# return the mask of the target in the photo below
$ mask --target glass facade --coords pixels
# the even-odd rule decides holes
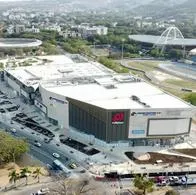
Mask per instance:
[[[92,134],[99,139],[105,140],[106,138],[106,123],[98,118],[94,116],[85,110],[82,109],[76,105],[70,102],[69,105],[69,125],[74,127],[88,134]]]

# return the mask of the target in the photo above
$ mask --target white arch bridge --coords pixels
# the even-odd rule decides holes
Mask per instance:
[[[152,45],[162,47],[167,45],[178,46],[184,46],[182,47],[189,46],[196,46],[196,39],[192,39],[184,38],[184,37],[181,32],[177,27],[169,27],[160,35],[162,36],[148,35],[129,35],[129,39],[140,42],[149,43],[154,44]]]

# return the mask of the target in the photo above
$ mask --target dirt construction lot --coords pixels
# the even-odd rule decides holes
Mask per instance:
[[[139,160],[133,157],[133,153],[131,152],[127,152],[125,153],[131,160],[132,158],[134,162],[138,164],[155,164],[158,160],[162,160],[163,163],[179,163],[192,162],[196,162],[194,159],[189,158],[180,156],[170,155],[158,153],[149,152],[150,158],[147,160]]]

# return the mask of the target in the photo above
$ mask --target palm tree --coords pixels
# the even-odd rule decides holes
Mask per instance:
[[[10,183],[14,182],[15,185],[16,183],[16,182],[19,178],[19,174],[15,171],[17,170],[13,170],[9,173],[8,177],[9,175],[9,181]]]
[[[36,168],[36,170],[32,173],[34,174],[34,178],[37,178],[38,180],[38,184],[40,181],[40,176],[44,174],[41,172],[41,168]]]
[[[142,176],[137,175],[134,179],[133,184],[134,182],[134,186],[141,190],[143,190],[143,194],[145,195],[147,191],[153,188],[154,182],[150,179],[146,178],[148,177]]]
[[[20,172],[20,176],[21,178],[25,177],[26,179],[26,186],[28,183],[28,177],[31,172],[28,168],[29,167],[25,167],[23,168],[22,168]]]

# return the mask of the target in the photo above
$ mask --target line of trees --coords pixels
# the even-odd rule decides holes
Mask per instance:
[[[15,138],[8,134],[0,131],[0,165],[3,165],[10,162],[14,162],[18,159],[25,153],[29,150],[29,148],[28,144],[25,140],[21,139],[19,139]]]
[[[10,183],[14,183],[15,186],[16,184],[16,182],[22,178],[25,178],[26,180],[26,185],[28,185],[28,178],[32,173],[32,176],[36,179],[37,179],[38,184],[40,181],[40,176],[43,175],[42,170],[41,172],[41,168],[39,168],[39,167],[34,170],[33,172],[28,169],[30,168],[26,167],[25,167],[21,169],[20,172],[17,172],[15,169],[10,172],[8,176],[9,176],[9,181]]]
[[[73,38],[71,39],[67,39],[66,41],[62,42],[61,41],[62,48],[66,51],[70,53],[85,53],[87,55],[92,55],[90,48],[89,46],[88,48],[88,43],[89,45],[88,41],[84,40],[80,38]]]
[[[123,67],[118,63],[113,60],[106,57],[100,57],[99,60],[100,63],[106,66],[106,67],[111,69],[118,73],[128,73],[129,71],[129,69]]]

